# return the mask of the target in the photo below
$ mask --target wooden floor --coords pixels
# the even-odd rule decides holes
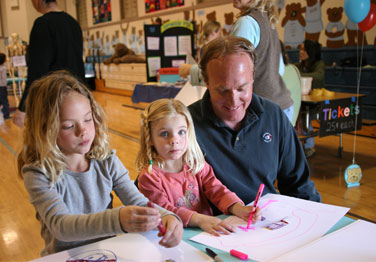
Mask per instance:
[[[339,138],[335,136],[320,138],[315,138],[317,154],[309,162],[312,172],[312,179],[315,183],[324,203],[351,207],[350,213],[355,217],[376,221],[376,167],[376,126],[366,126],[360,133],[367,136],[357,136],[356,145],[356,161],[362,169],[363,175],[360,187],[347,188],[344,179],[344,172],[347,166],[352,164],[354,136],[346,133],[343,137],[344,150],[342,159],[337,156]],[[35,217],[35,211],[29,202],[27,194],[23,186],[23,182],[17,177],[16,168],[16,155],[21,145],[21,130],[12,124],[11,120],[7,120],[0,128],[0,179],[1,183],[0,200],[0,261],[24,261],[37,258],[44,244],[40,236],[40,226]],[[137,175],[134,166],[135,159],[138,149],[140,110],[122,106],[124,104],[131,105],[132,103],[129,97],[97,92],[93,92],[96,98],[106,111],[110,132],[111,145],[116,150],[120,159],[129,170],[132,178]],[[117,199],[115,205],[120,205]]]

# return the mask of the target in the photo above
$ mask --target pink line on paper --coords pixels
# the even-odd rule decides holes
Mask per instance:
[[[254,230],[257,229],[253,226],[250,226],[249,229],[247,227],[243,226],[238,226],[238,228],[245,232],[248,232],[248,230]]]

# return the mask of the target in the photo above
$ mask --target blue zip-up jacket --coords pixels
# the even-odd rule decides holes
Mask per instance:
[[[293,127],[280,107],[269,100],[265,99],[253,94],[251,103],[248,108],[241,129],[236,131],[229,127],[216,116],[211,105],[209,92],[207,90],[202,99],[189,106],[189,110],[193,118],[198,142],[208,163],[213,167],[216,177],[232,191],[236,193],[246,204],[254,200],[260,184],[264,182],[265,186],[263,194],[278,192],[274,185],[276,181],[279,193],[290,196],[320,202],[321,198],[309,176],[310,172],[300,141]]]

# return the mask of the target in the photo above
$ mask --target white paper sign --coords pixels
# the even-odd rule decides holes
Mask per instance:
[[[159,57],[148,57],[147,61],[148,63],[149,76],[151,77],[155,77],[157,75],[157,71],[161,68],[161,58]]]
[[[170,36],[168,37],[164,37],[164,55],[167,56],[177,56],[177,37],[175,36]]]
[[[160,46],[159,48],[159,37],[147,37],[147,50],[159,50]]]
[[[178,37],[179,47],[179,55],[183,55],[192,54],[191,45],[191,36],[189,35],[183,35]]]
[[[16,67],[26,66],[26,61],[25,56],[13,56],[12,58],[13,66]]]

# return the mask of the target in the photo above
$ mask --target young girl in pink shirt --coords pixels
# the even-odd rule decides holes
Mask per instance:
[[[198,227],[207,232],[217,236],[221,233],[228,234],[235,231],[234,227],[218,218],[213,216],[209,201],[225,214],[233,214],[247,221],[251,212],[255,211],[253,207],[247,206],[232,192],[227,189],[215,176],[212,168],[205,160],[202,152],[196,140],[192,118],[187,108],[178,100],[162,99],[153,102],[146,108],[142,116],[142,127],[140,149],[136,161],[136,167],[140,173],[138,180],[138,186],[140,191],[153,202],[175,213],[182,219],[184,226]],[[253,216],[253,222],[260,220],[261,212],[258,208]]]

